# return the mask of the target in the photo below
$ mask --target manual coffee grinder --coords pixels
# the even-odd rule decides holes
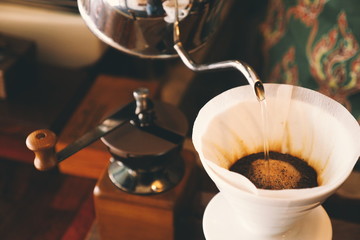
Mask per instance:
[[[99,233],[102,239],[127,239],[143,239],[145,233],[148,239],[174,239],[177,230],[176,223],[181,217],[178,213],[186,210],[193,198],[196,187],[195,161],[191,153],[182,150],[182,145],[188,130],[188,124],[184,114],[172,105],[159,101],[152,101],[149,97],[149,90],[141,87],[133,92],[135,100],[122,108],[104,120],[95,128],[59,152],[55,152],[56,137],[54,133],[49,130],[37,130],[30,134],[26,141],[28,148],[35,153],[35,167],[40,170],[46,170],[56,166],[60,162],[100,138],[107,147],[112,156],[108,168],[99,179],[94,190],[95,207]]]

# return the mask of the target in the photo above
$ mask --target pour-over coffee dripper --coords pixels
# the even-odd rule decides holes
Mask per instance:
[[[229,90],[210,100],[200,111],[195,122],[193,130],[193,141],[205,170],[220,190],[220,194],[223,199],[222,205],[216,205],[218,212],[228,204],[232,215],[220,220],[225,222],[231,220],[224,225],[238,226],[232,231],[243,237],[246,231],[254,239],[302,239],[307,232],[299,227],[304,221],[308,221],[309,214],[323,214],[318,223],[314,223],[313,236],[319,236],[317,231],[324,231],[321,236],[331,239],[331,226],[328,218],[323,210],[319,210],[323,201],[337,190],[350,174],[360,154],[360,128],[358,123],[350,113],[341,105],[335,101],[315,91],[295,86],[279,84],[265,84],[266,98],[269,116],[269,142],[270,150],[293,155],[306,160],[313,167],[317,170],[320,186],[314,188],[286,190],[272,190],[254,189],[251,182],[244,181],[244,177],[227,169],[236,161],[249,154],[263,151],[262,120],[260,114],[260,106],[248,85]],[[204,223],[205,234],[208,239],[213,239],[208,229],[206,216],[211,216],[205,212]],[[324,228],[320,228],[317,224],[323,224]]]

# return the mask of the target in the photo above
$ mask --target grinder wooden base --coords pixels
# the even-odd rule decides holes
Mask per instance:
[[[177,239],[177,232],[182,230],[179,223],[190,209],[193,203],[198,185],[198,180],[197,167],[195,162],[195,158],[192,152],[184,150],[182,154],[185,164],[185,173],[180,183],[171,190],[155,195],[135,195],[124,192],[116,187],[110,180],[106,170],[101,176],[96,185],[94,192],[95,208],[98,227],[101,239],[106,240],[130,239],[135,240],[168,240]]]

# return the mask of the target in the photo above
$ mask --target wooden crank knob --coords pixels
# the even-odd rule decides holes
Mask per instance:
[[[43,171],[50,169],[56,166],[58,162],[55,153],[55,146],[57,138],[55,133],[47,129],[41,129],[33,132],[29,134],[26,140],[26,144],[29,149],[35,153],[34,166],[35,164],[36,169]]]

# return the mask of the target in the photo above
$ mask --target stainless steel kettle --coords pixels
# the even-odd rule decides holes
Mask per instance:
[[[163,0],[78,0],[78,5],[81,16],[90,29],[96,36],[109,45],[123,52],[145,58],[165,58],[176,57],[177,55],[174,49],[173,30],[172,24],[174,18],[173,14],[175,7],[173,1]],[[202,47],[215,33],[223,23],[234,1],[232,0],[178,0],[178,4],[181,32],[182,32],[180,41],[188,52],[192,52]]]

